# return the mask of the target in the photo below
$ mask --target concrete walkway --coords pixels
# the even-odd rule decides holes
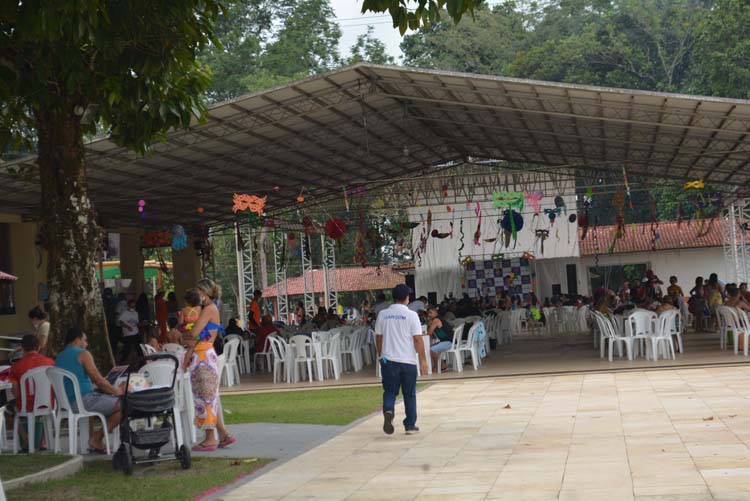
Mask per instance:
[[[338,426],[300,424],[255,423],[228,425],[230,431],[238,441],[231,446],[213,453],[197,452],[191,454],[197,457],[237,457],[246,458],[251,457],[270,458],[280,460],[285,460],[297,456],[315,446],[321,444],[338,434],[344,427]]]
[[[400,426],[392,437],[382,434],[382,418],[375,415],[315,448],[220,497],[224,499],[510,499],[654,500],[659,499],[709,500],[714,499],[750,499],[750,367],[736,367],[485,380],[450,381],[436,384],[418,394],[420,435],[405,436]],[[403,417],[402,406],[397,407],[397,419]]]

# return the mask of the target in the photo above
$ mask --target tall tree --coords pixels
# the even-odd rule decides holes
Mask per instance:
[[[41,232],[48,255],[47,279],[50,291],[51,345],[54,351],[61,349],[64,331],[74,325],[81,326],[89,336],[95,357],[102,363],[111,362],[111,351],[105,333],[101,298],[95,277],[95,268],[100,232],[88,193],[83,139],[85,133],[94,133],[98,117],[116,143],[143,153],[170,128],[188,126],[192,117],[204,111],[202,96],[210,81],[210,74],[196,62],[196,55],[213,39],[213,24],[221,9],[216,0],[176,0],[169,2],[155,2],[148,0],[67,0],[63,2],[0,2],[0,131],[2,144],[25,138],[23,131],[35,130],[42,204]]]
[[[346,61],[347,64],[353,64],[364,61],[376,64],[395,64],[395,59],[387,54],[385,44],[374,36],[374,30],[373,26],[368,26],[366,34],[360,34],[357,38],[354,45],[350,49],[351,56]]]
[[[207,98],[212,101],[226,100],[240,95],[248,91],[243,81],[249,75],[259,70],[265,46],[272,37],[274,26],[282,9],[280,3],[269,0],[236,0],[228,3],[225,12],[219,15],[215,28],[215,34],[221,45],[212,44],[204,50],[200,57],[200,61],[211,69],[214,76],[211,87],[207,90]]]

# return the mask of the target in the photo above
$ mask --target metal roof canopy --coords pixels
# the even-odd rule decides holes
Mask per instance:
[[[174,130],[146,156],[139,156],[103,138],[86,144],[90,193],[105,226],[155,226],[175,223],[216,224],[234,219],[231,209],[233,192],[268,195],[267,211],[292,208],[303,187],[316,189],[308,199],[322,200],[342,195],[342,187],[428,174],[442,164],[478,157],[558,167],[617,172],[678,180],[703,179],[744,197],[750,190],[750,101],[584,86],[459,73],[361,64],[211,106],[205,123],[195,122],[189,130]],[[2,167],[35,162],[33,156],[0,165],[0,210],[36,216],[39,209],[39,184],[12,177]],[[145,222],[137,215],[137,199],[147,200]]]

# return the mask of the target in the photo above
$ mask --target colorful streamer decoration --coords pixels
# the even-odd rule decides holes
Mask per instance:
[[[704,189],[705,187],[705,182],[702,180],[697,180],[689,182],[688,182],[683,185],[683,189],[685,190],[694,189]]]
[[[537,216],[540,214],[541,208],[541,201],[544,197],[544,192],[540,191],[533,191],[535,192],[525,193],[524,197],[527,202],[534,206],[534,215]]]
[[[234,193],[233,198],[233,212],[235,213],[247,210],[260,216],[264,216],[264,210],[267,199],[267,197],[259,197],[252,195]]]
[[[509,247],[511,238],[512,238],[515,246],[517,239],[517,232],[521,230],[524,224],[523,217],[519,213],[512,209],[504,210],[504,215],[500,222],[500,227],[504,230],[505,240],[505,248]]]
[[[545,240],[549,237],[549,230],[543,229],[538,229],[535,231],[535,235],[538,240],[540,240],[540,251],[543,256],[544,254],[544,244]]]

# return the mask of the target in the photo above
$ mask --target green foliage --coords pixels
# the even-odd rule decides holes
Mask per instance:
[[[395,64],[395,59],[386,53],[386,48],[382,41],[374,37],[373,32],[373,26],[368,26],[367,32],[358,36],[355,43],[351,48],[351,55],[346,62],[348,64],[353,64],[364,61],[376,64]]]
[[[392,18],[394,28],[398,27],[402,35],[408,30],[416,30],[422,27],[426,27],[440,21],[447,14],[456,24],[461,20],[464,14],[468,13],[473,16],[475,8],[483,4],[483,0],[363,0],[361,13],[374,12],[379,13],[388,12]]]
[[[43,109],[63,107],[66,114],[79,116],[90,106],[95,107],[99,117],[116,143],[144,152],[152,142],[172,127],[187,127],[194,116],[200,116],[204,109],[202,97],[211,75],[195,61],[195,55],[211,42],[218,43],[213,37],[212,25],[221,8],[217,0],[182,0],[171,2],[154,2],[147,0],[108,2],[97,0],[71,0],[63,2],[4,2],[0,17],[0,104],[0,138],[4,143],[22,138],[22,131],[37,129],[34,114]],[[96,120],[89,120],[83,132],[95,133]]]
[[[7,492],[8,499],[28,501],[67,499],[95,499],[103,501],[129,501],[135,499],[145,499],[157,501],[174,501],[199,498],[210,489],[223,486],[268,464],[273,460],[261,458],[238,459],[222,457],[197,457],[193,456],[191,469],[185,470],[181,469],[177,461],[165,461],[154,464],[135,466],[132,477],[125,475],[120,471],[113,471],[111,460],[107,459],[90,461],[85,461],[83,470],[67,478],[35,484]],[[169,450],[165,448],[162,453],[167,454]]]

